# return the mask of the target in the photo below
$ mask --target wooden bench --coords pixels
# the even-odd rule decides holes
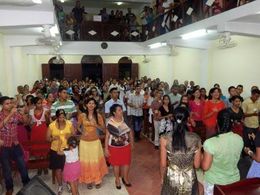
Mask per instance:
[[[214,195],[259,195],[260,193],[260,178],[254,178],[250,179],[247,179],[236,182],[232,184],[223,186],[219,185],[215,185],[214,190]]]

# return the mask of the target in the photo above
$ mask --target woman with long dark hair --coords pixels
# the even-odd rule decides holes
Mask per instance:
[[[232,96],[229,100],[232,104],[232,106],[227,109],[230,111],[232,123],[232,128],[233,132],[239,134],[242,138],[243,136],[243,127],[244,113],[242,107],[241,109],[242,98],[241,96],[235,95],[236,96]]]
[[[217,131],[216,126],[217,128],[217,116],[220,111],[225,108],[225,103],[221,100],[220,99],[221,92],[219,88],[215,87],[209,90],[209,100],[205,102],[203,113],[203,122],[206,127],[206,138],[208,138],[214,135]]]
[[[57,195],[61,195],[63,190],[62,177],[62,172],[64,167],[65,161],[65,157],[64,155],[60,155],[59,152],[64,150],[67,146],[67,139],[74,133],[74,129],[72,124],[70,120],[66,120],[66,114],[64,110],[65,109],[58,109],[55,114],[56,118],[56,120],[52,122],[49,126],[47,133],[47,141],[51,142],[50,157],[50,162],[49,167],[55,172],[55,176],[57,180],[59,186]]]
[[[158,117],[160,121],[159,135],[162,136],[164,134],[170,133],[172,131],[172,127],[173,111],[171,104],[170,97],[168,95],[164,95],[162,101],[162,105],[159,109]]]
[[[43,157],[45,154],[44,149],[48,149],[47,150],[51,147],[50,146],[49,144],[46,144],[46,138],[48,127],[50,117],[47,109],[43,107],[42,102],[44,100],[40,99],[42,98],[36,97],[33,99],[33,103],[35,106],[29,113],[31,121],[31,133],[30,140],[34,142],[38,142],[37,146],[36,144],[31,147],[37,151],[32,154],[37,157]],[[38,169],[38,174],[40,175],[42,171],[42,169]],[[47,169],[43,171],[45,171],[45,173],[47,173]]]
[[[243,142],[242,138],[238,135],[232,132],[232,124],[230,112],[226,108],[218,113],[217,118],[218,129],[216,134],[211,138],[206,140],[203,146],[204,150],[203,161],[202,159],[201,167],[205,172],[204,190],[204,194],[209,195],[213,195],[214,185],[227,185],[235,182],[240,180],[240,176],[239,171],[237,166],[239,161],[243,146]]]
[[[176,121],[172,135],[162,136],[160,140],[161,148],[161,155],[160,162],[161,176],[162,186],[161,195],[188,194],[194,195],[198,194],[198,182],[196,178],[195,168],[200,168],[201,142],[199,137],[196,133],[188,132],[187,122],[189,117],[189,113],[185,107],[177,107],[174,112],[174,116]]]
[[[92,185],[95,184],[96,188],[100,188],[102,181],[103,177],[108,173],[108,169],[106,163],[102,147],[99,137],[99,133],[105,133],[105,126],[103,118],[97,111],[97,103],[94,98],[90,98],[85,100],[85,104],[86,108],[85,112],[80,114],[78,118],[78,131],[82,131],[81,142],[80,140],[79,151],[81,169],[81,173],[79,181],[81,183],[85,183],[88,185],[88,189],[93,189]]]

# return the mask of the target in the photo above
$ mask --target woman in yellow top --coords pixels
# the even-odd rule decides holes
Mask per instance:
[[[67,148],[67,139],[74,133],[74,129],[72,123],[68,120],[66,120],[66,114],[64,110],[60,109],[56,111],[56,117],[57,119],[50,124],[48,129],[47,136],[47,140],[51,142],[50,157],[50,162],[49,167],[55,172],[55,176],[59,185],[57,194],[59,195],[61,194],[63,190],[62,183],[62,171],[64,167],[65,161],[65,155],[60,155],[60,151],[63,151],[63,149]]]
[[[79,178],[80,183],[84,183],[88,184],[88,189],[92,189],[92,185],[95,184],[96,188],[100,188],[102,181],[103,177],[108,173],[108,169],[106,163],[102,147],[99,137],[98,132],[105,132],[105,126],[103,118],[100,114],[97,113],[97,103],[94,98],[90,98],[84,101],[86,108],[85,113],[80,113],[78,120],[78,128],[82,133],[81,139],[79,147],[79,152],[81,171],[80,180]]]

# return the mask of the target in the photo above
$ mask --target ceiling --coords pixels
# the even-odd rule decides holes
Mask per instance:
[[[89,8],[109,8],[118,9],[133,8],[139,8],[145,5],[150,5],[152,1],[153,0],[117,0],[119,1],[111,0],[81,0],[81,5],[82,5]],[[60,0],[54,0],[54,2],[57,2],[62,5],[73,7],[75,6],[75,0],[65,0],[64,3],[61,3]],[[124,3],[122,5],[118,5],[115,3],[120,2]]]
[[[34,10],[45,11],[49,11],[53,9],[52,0],[42,0],[42,4],[36,4],[31,1],[33,0],[0,0],[0,9],[15,10]]]
[[[232,21],[240,22],[251,23],[260,23],[260,12],[257,14],[250,15],[243,17],[233,20]]]
[[[42,35],[42,32],[43,28],[41,27],[28,27],[20,26],[18,27],[0,27],[0,33],[10,35]]]

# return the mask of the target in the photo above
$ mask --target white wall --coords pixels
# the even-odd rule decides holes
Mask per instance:
[[[166,81],[171,85],[174,79],[177,79],[181,82],[188,80],[193,80],[198,84],[209,89],[214,83],[218,83],[222,86],[224,94],[227,94],[227,88],[231,85],[243,84],[245,88],[244,96],[248,96],[251,85],[260,85],[260,57],[259,53],[260,49],[260,38],[234,36],[231,38],[237,42],[237,47],[221,50],[217,48],[217,40],[208,51],[204,50],[185,48],[177,48],[178,55],[174,56],[166,55],[151,55],[146,57],[151,61],[148,63],[143,63],[144,58],[143,55],[136,56],[131,56],[133,63],[139,63],[139,77],[146,76],[153,78],[153,79],[158,77],[162,80]],[[3,94],[10,95],[15,95],[17,85],[29,84],[31,87],[35,80],[41,79],[41,64],[46,63],[54,55],[26,55],[22,47],[6,47],[3,36],[0,33],[0,64],[1,68],[0,75],[0,90]],[[62,57],[66,63],[80,63],[81,59],[83,55],[62,55]],[[118,61],[123,55],[118,56],[114,55],[103,55],[102,58],[105,63],[117,63]]]
[[[198,84],[205,83],[202,76],[201,78],[201,67],[204,63],[203,58],[205,56],[203,50],[195,49],[181,48],[177,48],[177,56],[164,55],[150,56],[146,57],[151,61],[148,63],[144,63],[140,60],[139,71],[139,76],[147,76],[153,78],[159,78],[167,82],[171,85],[175,79],[178,79],[180,83],[186,80],[191,80],[196,81],[194,82]]]
[[[7,93],[7,88],[5,86],[6,80],[6,76],[5,72],[6,68],[4,60],[4,45],[3,36],[4,35],[0,34],[0,92],[3,94]]]
[[[211,87],[215,83],[219,83],[223,89],[227,89],[231,85],[235,85],[240,84],[244,85],[245,91],[244,96],[248,96],[250,92],[251,85],[256,85],[260,86],[260,38],[240,36],[232,36],[232,40],[233,40],[237,43],[237,47],[226,49],[218,49],[216,42],[210,50],[210,60],[209,64],[210,74],[210,83]]]

